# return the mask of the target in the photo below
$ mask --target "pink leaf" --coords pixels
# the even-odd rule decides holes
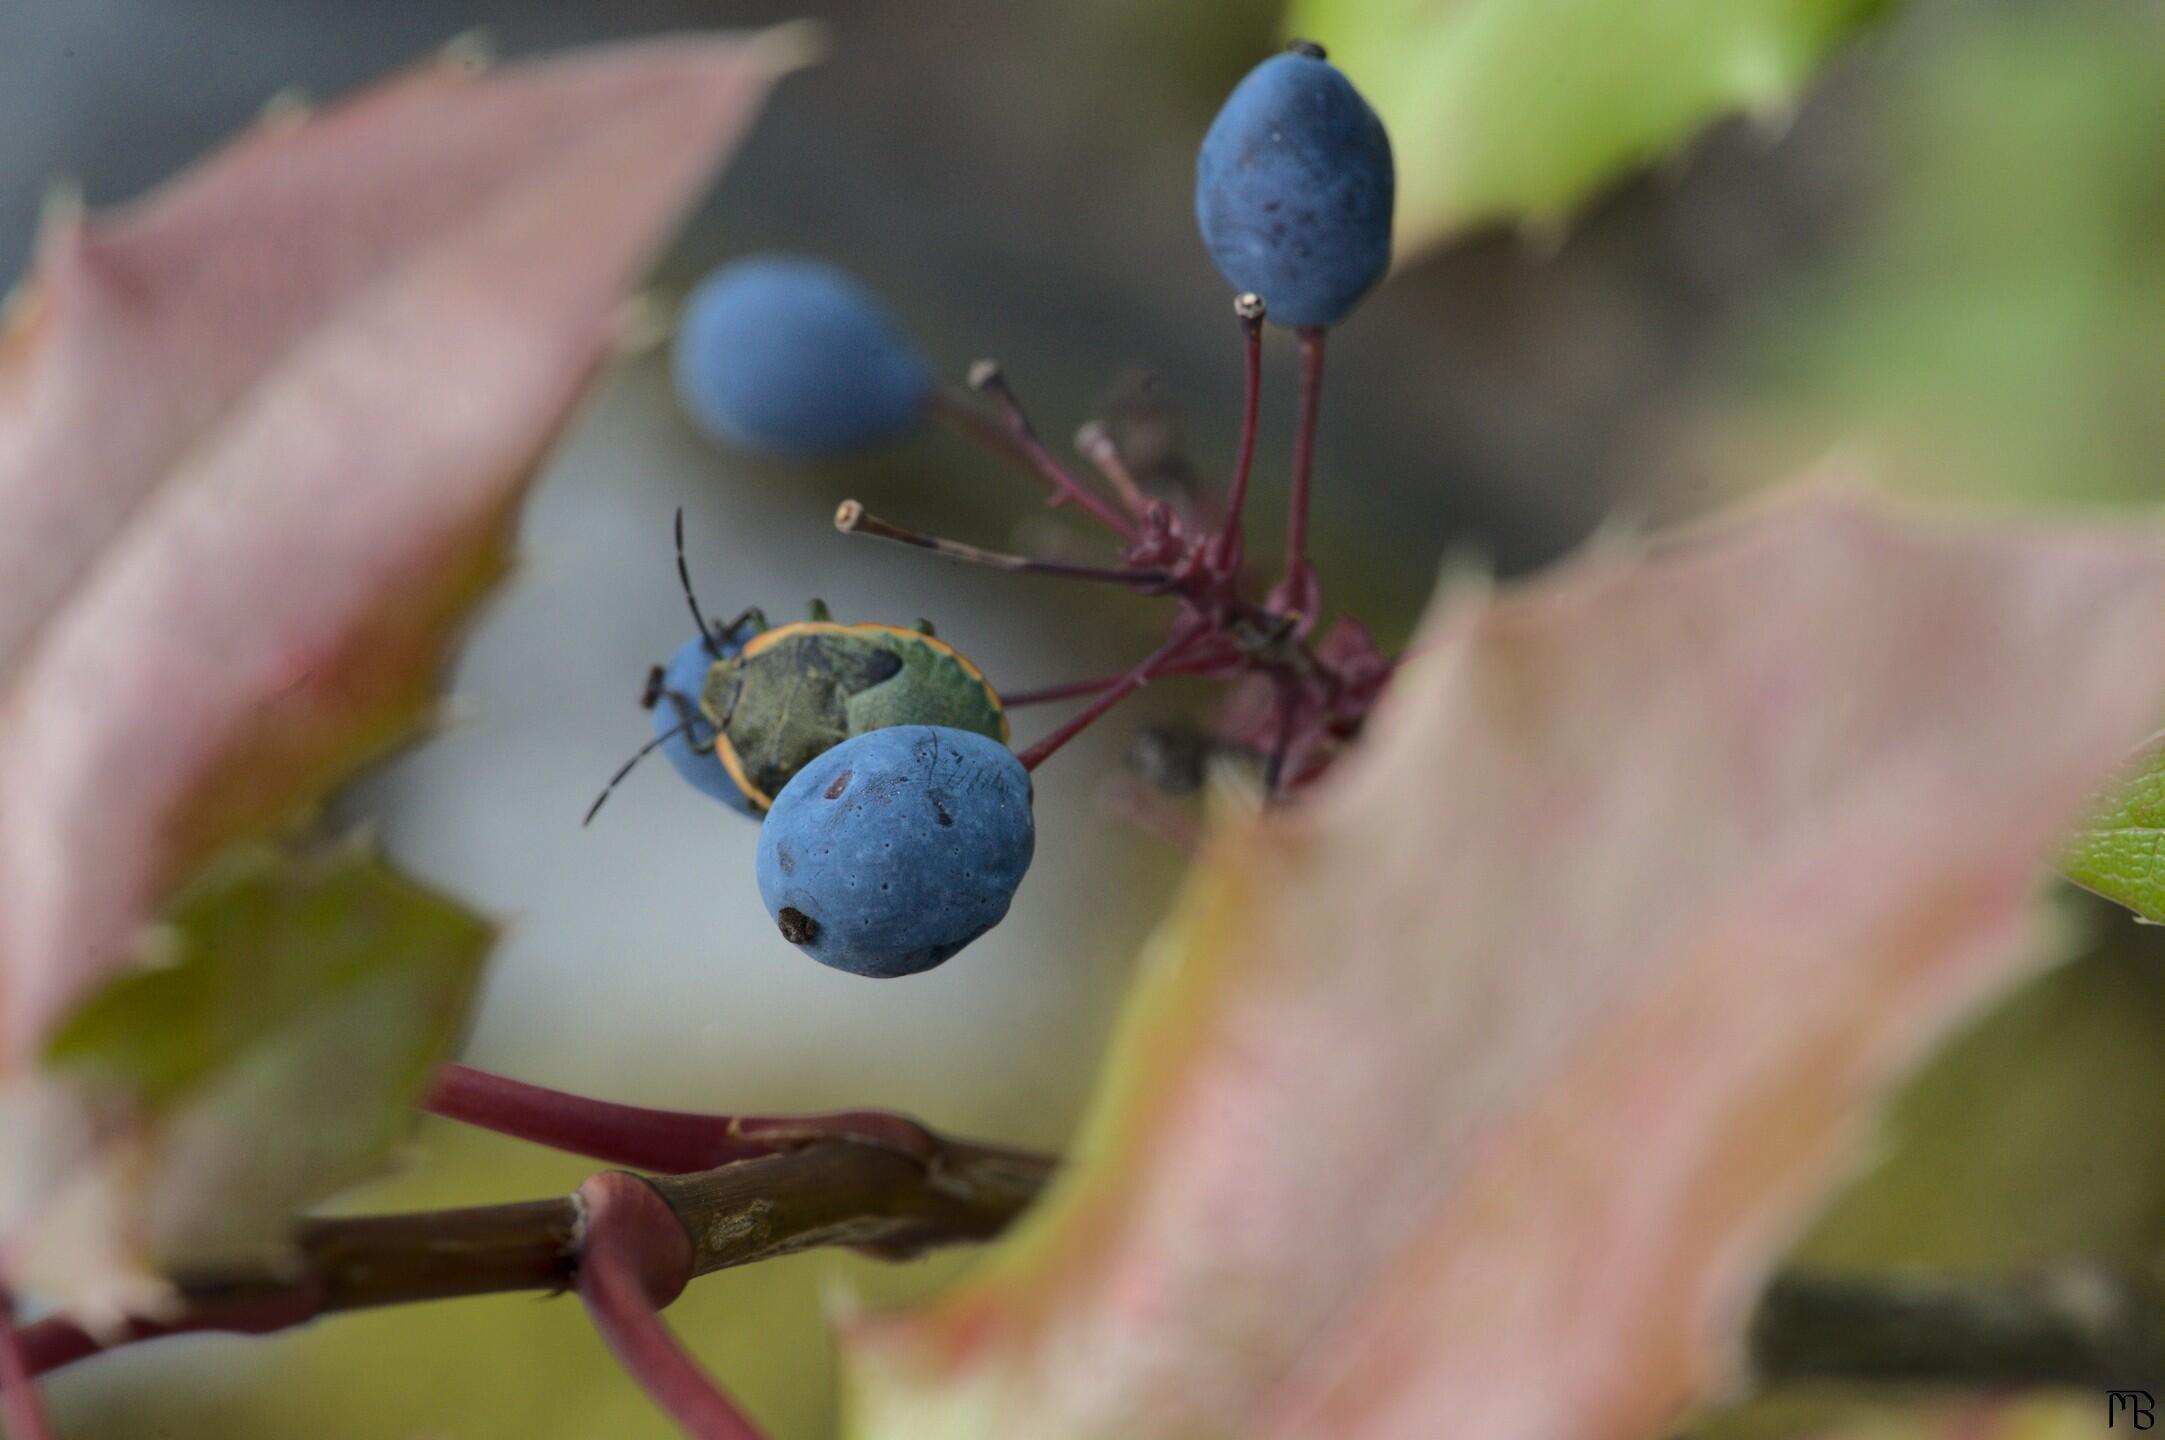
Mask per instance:
[[[527,478],[607,353],[620,297],[747,126],[794,47],[776,33],[655,40],[478,77],[448,64],[421,68],[292,125],[264,124],[159,193],[106,219],[52,227],[0,358],[0,573],[8,577],[0,630],[0,1062],[20,1068],[60,1013],[113,970],[172,882],[217,845],[287,814],[411,729],[426,706],[455,619],[502,569],[507,522]]]
[[[2039,962],[2032,902],[2053,837],[2148,728],[2165,684],[2165,547],[2156,535],[2023,524],[1959,526],[1842,495],[1810,492],[1638,555],[1600,549],[1555,576],[1499,595],[1447,594],[1359,756],[1307,806],[1222,832],[1163,936],[1075,1176],[974,1287],[914,1318],[860,1322],[852,1338],[861,1433],[878,1436],[1643,1437],[1728,1379],[1742,1314],[1769,1259],[1854,1149],[1866,1107],[1953,1019]]]
[[[0,344],[0,1010],[0,1262],[101,1324],[159,1298],[144,1269],[205,1244],[275,1246],[292,1211],[378,1161],[468,991],[465,968],[368,987],[261,983],[294,956],[233,946],[213,959],[238,976],[220,1014],[177,1017],[165,1050],[191,1057],[188,1082],[151,1095],[140,1054],[91,1051],[65,1072],[39,1065],[60,1024],[156,948],[155,920],[210,857],[305,810],[356,766],[408,737],[425,717],[458,621],[506,566],[511,521],[528,479],[612,349],[624,295],[741,137],[775,78],[806,58],[801,29],[670,37],[482,74],[446,62],[420,68],[296,122],[266,122],[159,192],[108,217],[49,225],[32,279]],[[141,1045],[140,1027],[105,1025],[101,1044]]]

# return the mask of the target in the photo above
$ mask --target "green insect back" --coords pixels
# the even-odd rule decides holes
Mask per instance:
[[[717,663],[710,671],[701,706],[718,733],[717,753],[750,795],[769,802],[799,769],[832,746],[867,731],[902,724],[945,725],[1006,741],[1005,720],[996,696],[976,670],[944,643],[913,632],[876,625],[843,625],[817,621],[779,627],[756,638],[740,655]]]

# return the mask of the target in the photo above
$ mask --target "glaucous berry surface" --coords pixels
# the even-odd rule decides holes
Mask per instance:
[[[1035,851],[1030,774],[1003,744],[967,731],[935,726],[898,726],[869,732],[832,747],[804,766],[778,795],[762,827],[756,854],[757,883],[782,935],[821,963],[860,975],[885,978],[921,973],[946,961],[1002,920]]]
[[[714,271],[695,289],[684,307],[673,344],[673,370],[680,403],[699,428],[737,447],[783,458],[808,459],[844,453],[894,438],[922,419],[936,382],[932,369],[915,343],[888,310],[845,271],[822,261],[785,254],[742,259]]]
[[[760,810],[737,784],[715,753],[715,730],[699,711],[699,700],[716,659],[731,657],[742,649],[741,639],[719,639],[711,649],[705,637],[695,635],[676,651],[664,670],[662,697],[651,711],[654,734],[665,737],[661,749],[676,772],[696,789],[746,816],[758,818]],[[687,717],[691,721],[688,739],[684,727]]]
[[[1389,140],[1377,114],[1340,71],[1311,46],[1274,56],[1252,70],[1230,94],[1202,141],[1197,163],[1196,212],[1206,247],[1223,276],[1237,290],[1262,297],[1271,320],[1289,327],[1325,327],[1341,321],[1388,268],[1396,175]]]

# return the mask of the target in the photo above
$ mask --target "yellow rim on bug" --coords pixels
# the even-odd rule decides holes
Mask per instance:
[[[765,630],[743,645],[738,658],[753,658],[786,638],[809,634],[871,631],[888,634],[930,647],[953,660],[966,675],[984,688],[999,714],[1001,743],[1008,743],[1011,725],[997,691],[974,663],[944,640],[916,629],[875,622],[798,621]],[[770,810],[773,799],[748,780],[732,741],[718,728],[715,733],[715,753],[734,783],[758,810]]]

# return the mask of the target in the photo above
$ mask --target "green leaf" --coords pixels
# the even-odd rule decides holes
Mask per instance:
[[[277,1246],[293,1212],[376,1169],[410,1128],[413,1105],[433,1068],[454,1046],[494,933],[491,926],[355,848],[297,857],[250,845],[220,858],[188,889],[155,942],[156,962],[108,984],[54,1033],[44,1055],[48,1075],[94,1094],[125,1095],[136,1119],[122,1165],[101,1176],[106,1197],[137,1211],[151,1260],[200,1263]]]
[[[2102,506],[2155,501],[2165,490],[2156,457],[2165,450],[2165,271],[2156,250],[2165,161],[2165,90],[2156,77],[2165,43],[2165,10],[2104,0],[2069,0],[2048,7],[1980,8],[1957,25],[1917,31],[1858,73],[1851,140],[1841,166],[1864,179],[1821,261],[1752,311],[1704,365],[1708,413],[1690,454],[1653,466],[1653,484],[1692,487],[1764,476],[1833,450],[1872,457],[1879,472],[1911,494]]]
[[[2077,831],[2062,860],[2063,872],[2073,881],[2124,906],[2147,919],[2165,924],[2165,744],[2153,742],[2103,807]]]
[[[1892,0],[1678,0],[1654,5],[1628,0],[1293,0],[1287,22],[1290,32],[1320,41],[1379,111],[1391,131],[1399,169],[1398,248],[1407,257],[1485,220],[1555,223],[1594,189],[1621,172],[1654,161],[1710,121],[1737,109],[1764,115],[1784,113],[1820,61],[1860,27],[1890,8]]]
[[[283,1043],[292,1027],[386,985],[411,997],[415,1023],[403,1025],[425,1058],[441,1050],[461,1015],[492,929],[455,902],[407,879],[358,849],[286,858],[265,847],[248,846],[216,861],[180,897],[160,939],[155,964],[116,980],[77,1011],[47,1042],[45,1064],[53,1073],[92,1072],[131,1083],[144,1107],[155,1111],[202,1089],[216,1073],[253,1051]]]

